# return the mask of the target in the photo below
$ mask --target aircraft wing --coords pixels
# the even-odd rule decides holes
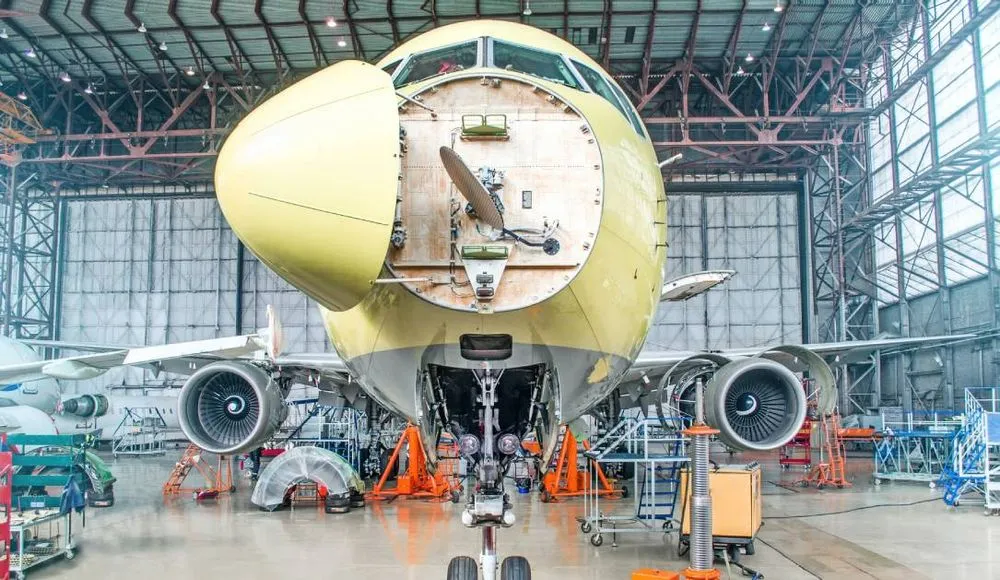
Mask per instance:
[[[862,341],[853,341],[799,345],[803,348],[821,356],[833,364],[840,364],[856,362],[876,351],[887,353],[974,340],[980,337],[972,334],[902,338],[885,338]],[[705,352],[685,351],[645,351],[641,353],[627,373],[625,380],[635,380],[646,374],[651,376],[661,374],[673,366],[680,364],[697,355],[716,355],[730,359],[750,357],[766,351],[768,347],[754,347]]]
[[[88,354],[0,366],[0,384],[8,384],[35,380],[48,377],[57,379],[76,380],[90,379],[100,375],[112,368],[120,366],[134,366],[146,368],[156,372],[167,372],[181,374],[190,374],[205,365],[218,360],[245,357],[266,348],[265,340],[258,334],[245,335],[154,346],[129,348],[107,347],[60,342],[30,341],[34,345],[99,351]]]

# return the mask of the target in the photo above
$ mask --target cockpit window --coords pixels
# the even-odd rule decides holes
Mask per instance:
[[[477,66],[478,58],[478,41],[468,42],[414,55],[410,57],[400,69],[394,81],[396,87],[419,81],[434,76]]]
[[[567,62],[558,54],[541,51],[497,40],[493,40],[493,65],[498,68],[517,71],[558,83],[577,89],[582,89]]]
[[[628,101],[622,93],[619,98],[620,89],[616,90],[614,86],[606,80],[602,74],[574,60],[573,63],[581,75],[593,91],[608,101],[621,112],[640,135],[644,135],[641,122],[628,105]]]
[[[382,70],[388,74],[388,75],[392,76],[403,60],[400,59],[382,67]]]

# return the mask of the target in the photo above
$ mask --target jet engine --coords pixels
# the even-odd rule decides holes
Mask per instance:
[[[806,411],[805,393],[800,380],[787,366],[767,358],[754,357],[732,362],[724,366],[714,374],[706,385],[705,398],[705,412],[706,422],[720,431],[719,439],[730,448],[754,450],[769,450],[782,446],[792,438],[802,425]]]
[[[93,418],[105,416],[109,409],[109,402],[106,396],[99,394],[85,394],[74,398],[66,400],[61,403],[62,412],[74,415],[83,418]]]
[[[287,416],[287,408],[283,401],[287,393],[272,378],[268,372],[253,364],[240,361],[221,361],[207,365],[191,375],[184,385],[178,397],[178,416],[181,429],[192,442],[208,452],[227,455],[242,453],[259,447],[273,436]]]
[[[696,380],[705,380],[705,419],[707,424],[719,430],[719,439],[730,448],[763,451],[777,448],[788,442],[800,428],[806,413],[806,394],[799,373],[813,380],[810,396],[816,399],[818,412],[825,414],[832,412],[837,394],[832,371],[822,358],[801,346],[779,346],[750,357],[733,360],[719,353],[699,353],[676,363],[660,380],[659,388],[661,403],[656,409],[676,417],[694,415]]]

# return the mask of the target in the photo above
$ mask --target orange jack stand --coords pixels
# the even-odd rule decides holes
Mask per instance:
[[[194,493],[197,500],[216,496],[222,493],[229,493],[235,490],[232,473],[232,465],[226,456],[218,456],[218,468],[213,468],[203,457],[204,452],[194,444],[189,444],[182,455],[181,459],[176,464],[162,490],[164,496],[168,496],[183,493]],[[196,469],[205,479],[206,486],[195,488],[182,486],[192,469]]]
[[[372,500],[382,500],[397,496],[409,496],[415,498],[452,499],[452,487],[443,473],[430,474],[427,468],[427,458],[422,445],[419,428],[410,424],[403,432],[387,464],[379,481],[366,497]],[[394,471],[398,471],[399,458],[406,446],[408,457],[406,473],[397,476],[395,488],[387,488],[386,485]]]
[[[830,487],[846,488],[852,485],[846,478],[846,454],[843,443],[840,437],[840,429],[839,416],[836,412],[821,420],[823,443],[822,448],[824,452],[823,460],[812,469],[806,478],[798,482],[802,486],[814,485],[819,489]]]
[[[582,470],[578,464],[578,441],[567,425],[555,467],[547,472],[542,479],[543,487],[541,499],[544,503],[562,498],[580,496],[595,493],[600,496],[620,496],[623,491],[614,489],[606,477],[599,464],[594,464],[597,471],[599,487],[596,491],[592,491],[591,479],[585,466]],[[585,439],[582,443],[584,450],[589,450],[589,444]]]

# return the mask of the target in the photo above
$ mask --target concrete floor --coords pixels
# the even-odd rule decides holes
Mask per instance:
[[[312,508],[264,514],[249,504],[245,483],[235,496],[201,506],[184,497],[164,502],[159,490],[179,452],[161,458],[119,459],[111,465],[117,477],[117,506],[107,510],[88,510],[86,528],[79,534],[79,557],[28,571],[30,579],[72,577],[79,580],[150,580],[188,578],[377,579],[443,579],[450,556],[477,553],[479,537],[459,524],[459,506],[400,500],[388,504],[373,502],[365,510],[332,517]],[[984,517],[981,507],[946,508],[939,500],[903,507],[882,507],[838,515],[767,520],[759,536],[756,555],[742,561],[774,580],[821,578],[970,578],[1000,578],[1000,517]],[[583,511],[579,500],[543,505],[535,495],[517,497],[518,524],[499,533],[499,549],[503,555],[521,554],[531,560],[535,580],[576,579],[627,580],[635,568],[683,569],[686,562],[676,559],[676,537],[653,533],[620,535],[615,548],[608,537],[601,548],[592,547],[575,520]],[[856,486],[847,490],[798,489],[791,485],[803,472],[783,472],[765,462],[765,518],[837,511],[878,504],[919,502],[940,497],[925,485],[896,483],[874,488],[869,484],[870,462],[860,457],[850,459]]]

